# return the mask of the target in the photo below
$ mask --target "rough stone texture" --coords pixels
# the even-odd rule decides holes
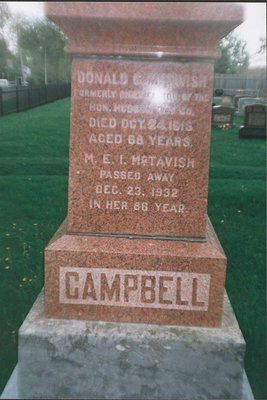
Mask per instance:
[[[72,66],[72,107],[70,153],[68,232],[76,232],[183,237],[205,237],[206,233],[210,132],[210,122],[213,70],[212,63],[188,62],[128,61],[88,60],[75,59]],[[130,95],[135,98],[124,98]]]
[[[175,2],[139,2],[134,3],[120,2],[74,2],[70,3],[62,2],[46,2],[46,14],[59,25],[69,38],[69,43],[66,50],[73,54],[120,55],[157,56],[158,53],[162,53],[166,56],[190,56],[212,58],[218,57],[216,45],[220,39],[241,23],[243,11],[241,6],[224,4]]]
[[[17,379],[18,373],[18,365],[16,365],[0,397],[0,399],[4,399],[2,400],[9,399],[19,399],[18,386],[18,377]]]
[[[13,372],[5,388],[0,397],[0,399],[21,399],[23,398],[19,396],[18,391],[18,377],[17,379],[18,371],[18,364],[13,371]],[[254,398],[248,379],[245,371],[244,370],[243,377],[243,385],[242,396],[241,400],[254,400]],[[85,395],[86,399],[89,399],[88,395]],[[28,398],[27,394],[24,398]],[[175,400],[179,400],[178,398]]]
[[[204,399],[242,399],[243,362],[245,343],[226,295],[222,328],[218,329],[118,323],[48,319],[44,318],[43,295],[40,295],[19,331],[19,351],[18,374],[19,395],[24,398],[93,398],[112,399],[116,398],[131,399],[181,399],[185,400]]]
[[[67,234],[65,223],[59,230],[48,246],[45,251],[45,312],[48,317],[85,319],[164,324],[204,326],[220,326],[221,322],[226,263],[225,255],[209,221],[207,242],[117,238],[109,237]],[[149,290],[153,284],[155,289]]]

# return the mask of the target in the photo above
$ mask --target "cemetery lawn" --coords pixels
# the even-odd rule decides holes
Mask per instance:
[[[44,276],[43,255],[44,248],[67,214],[69,110],[70,104],[69,98],[23,112],[0,118],[1,145],[0,150],[0,275],[0,394],[17,361],[17,337],[18,329],[32,306],[43,285]],[[245,366],[256,399],[263,399],[267,397],[265,378],[266,374],[266,316],[265,289],[266,284],[265,271],[265,141],[260,139],[239,139],[238,130],[242,122],[241,118],[235,117],[235,127],[225,132],[216,127],[212,129],[209,195],[209,215],[228,258],[228,264],[226,285],[229,297],[247,344]]]

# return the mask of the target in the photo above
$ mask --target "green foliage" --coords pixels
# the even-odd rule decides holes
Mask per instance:
[[[5,39],[0,37],[0,79],[3,78],[8,79],[9,74],[9,70],[12,70],[13,68],[13,64],[15,60],[15,58],[13,54],[10,51],[7,46]]]
[[[6,39],[7,34],[8,26],[11,16],[6,2],[0,2],[0,79],[2,78],[9,79],[10,75],[14,74],[14,71],[16,63],[16,58],[14,54],[9,50],[7,43],[7,37]]]
[[[23,63],[30,69],[31,74],[28,80],[35,83],[70,82],[70,57],[63,51],[66,44],[66,39],[64,35],[56,25],[47,19],[44,20],[30,23],[30,22],[17,25],[18,43],[18,47],[22,53]]]
[[[0,192],[0,341],[0,391],[4,386],[16,362],[17,346],[17,331],[43,285],[43,250],[65,217],[67,210],[69,100],[63,100],[28,111],[0,118],[1,143],[0,154]],[[243,121],[236,116],[235,121],[236,127],[224,132],[216,127],[212,129],[209,195],[209,215],[228,258],[227,278],[226,283],[228,294],[247,344],[245,365],[256,399],[266,399],[265,360],[266,349],[265,252],[265,141],[258,139],[239,139],[238,130]]]
[[[19,77],[23,76],[25,80],[33,84],[42,84],[66,82],[70,82],[70,70],[71,66],[70,57],[63,51],[66,44],[66,38],[62,31],[53,23],[47,19],[30,21],[21,16],[15,16],[10,13],[6,2],[0,2],[0,78],[5,78],[14,81]],[[9,46],[12,41],[14,50],[10,51]]]
[[[3,35],[4,30],[8,20],[9,20],[11,15],[8,7],[6,2],[0,2],[0,36]]]
[[[69,121],[69,99],[66,99],[24,112],[0,118],[1,143],[0,154],[0,167],[1,171],[0,182],[0,321],[0,394],[17,360],[17,332],[43,285],[43,252],[44,248],[66,215],[67,199],[68,149]]]
[[[249,58],[248,53],[246,49],[246,43],[242,40],[238,39],[233,33],[229,33],[225,38],[221,40],[219,44],[219,48],[221,52],[221,56],[215,63],[215,73],[236,73],[244,71],[248,66],[249,62]]]
[[[257,50],[257,54],[262,54],[266,53],[266,38],[264,37],[260,37],[260,46],[258,52]]]

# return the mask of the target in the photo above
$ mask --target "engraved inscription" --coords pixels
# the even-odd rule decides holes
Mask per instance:
[[[155,271],[129,270],[120,270],[108,268],[64,267],[60,267],[60,290],[59,299],[60,303],[69,304],[103,305],[108,306],[156,308],[178,310],[201,311],[207,311],[209,306],[210,274],[198,273]]]
[[[231,118],[231,117],[228,113],[228,115],[219,114],[215,114],[214,117],[214,122],[220,122],[224,123],[226,122],[230,122]]]
[[[70,171],[73,180],[81,189],[78,194],[70,189],[70,202],[74,204],[70,209],[68,223],[70,231],[83,231],[96,232],[105,231],[105,222],[109,221],[109,228],[111,232],[129,233],[203,236],[206,222],[207,172],[207,162],[201,158],[209,148],[209,125],[203,115],[211,111],[211,91],[210,66],[199,63],[161,63],[162,73],[158,63],[139,62],[135,63],[126,62],[74,60],[73,110],[74,120],[72,135],[76,147],[75,158],[71,159]],[[135,229],[128,231],[127,218],[133,223]],[[152,226],[151,222],[159,218],[159,224]],[[194,226],[199,228],[199,232],[191,232]],[[123,216],[119,219],[119,214],[113,211],[120,211]],[[199,217],[199,224],[195,223]]]
[[[248,121],[248,125],[255,126],[260,126],[264,127],[266,124],[266,118],[265,113],[253,112],[255,113],[250,112],[252,113],[249,113]]]

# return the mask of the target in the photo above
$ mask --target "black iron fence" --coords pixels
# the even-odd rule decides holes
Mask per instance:
[[[4,87],[0,88],[0,115],[4,115],[16,112],[24,111],[31,108],[55,101],[62,98],[69,97],[71,92],[71,87],[69,82],[65,84],[51,84],[39,86],[22,86]]]

